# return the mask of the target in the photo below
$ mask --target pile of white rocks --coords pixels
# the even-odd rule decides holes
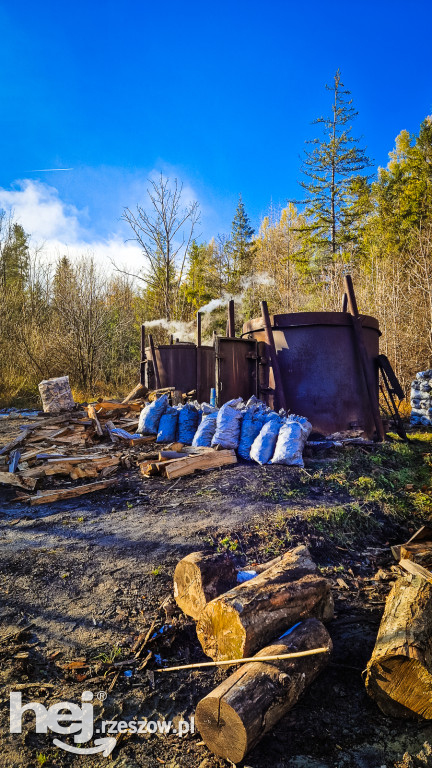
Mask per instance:
[[[432,369],[416,373],[416,377],[411,386],[411,424],[416,425],[432,426]]]

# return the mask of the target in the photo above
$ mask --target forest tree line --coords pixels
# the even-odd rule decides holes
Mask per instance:
[[[139,370],[139,330],[141,323],[150,323],[156,342],[167,342],[169,335],[191,340],[197,311],[204,309],[204,334],[210,339],[214,331],[225,334],[227,300],[235,297],[237,332],[244,321],[259,314],[259,301],[266,298],[271,313],[341,309],[343,278],[348,271],[353,277],[360,311],[377,317],[382,333],[381,350],[388,355],[405,389],[417,370],[432,367],[432,117],[426,117],[415,135],[403,130],[397,137],[387,166],[371,176],[371,160],[352,133],[356,112],[338,71],[330,88],[329,115],[315,120],[317,136],[307,143],[302,168],[303,199],[289,202],[283,207],[272,206],[255,232],[240,195],[229,234],[216,236],[209,242],[197,242],[200,213],[197,201],[184,205],[182,183],[162,177],[149,183],[148,198],[133,209],[126,208],[122,215],[143,252],[143,270],[134,276],[114,266],[107,275],[89,254],[72,261],[65,254],[52,266],[42,254],[32,252],[30,236],[11,213],[2,212],[0,224],[0,405],[23,404],[36,398],[39,380],[67,373],[78,397],[122,394],[136,383]]]

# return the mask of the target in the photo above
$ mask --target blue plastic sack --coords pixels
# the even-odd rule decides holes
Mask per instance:
[[[259,434],[266,420],[267,415],[263,404],[259,405],[254,404],[245,409],[241,425],[240,437],[238,449],[238,455],[245,460],[250,460],[250,453],[251,447],[255,439]]]
[[[308,437],[312,430],[312,426],[306,418],[292,415],[282,420],[273,457],[271,461],[272,464],[282,464],[290,466],[304,466],[302,454]]]
[[[166,411],[162,416],[160,420],[156,442],[172,442],[176,440],[177,427],[179,414],[178,409],[170,406],[168,406]]]
[[[138,426],[138,432],[145,435],[148,434],[157,434],[159,422],[166,410],[168,405],[168,396],[164,394],[154,401],[146,405],[140,414]]]
[[[211,413],[203,413],[202,419],[194,436],[192,443],[194,447],[211,447],[211,442],[216,430],[216,424],[218,412],[216,409]]]
[[[262,465],[269,463],[274,453],[275,448],[281,423],[281,418],[277,413],[273,412],[267,416],[267,419],[259,434],[255,439],[250,450],[250,458]]]
[[[199,413],[195,406],[190,403],[186,403],[179,411],[178,422],[178,441],[184,444],[191,445],[199,422]]]
[[[242,397],[226,402],[219,410],[216,423],[216,430],[211,443],[212,447],[218,445],[225,449],[237,449],[239,444],[241,424],[243,413],[240,408],[243,403]]]

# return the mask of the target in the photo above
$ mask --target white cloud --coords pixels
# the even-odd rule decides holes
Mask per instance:
[[[98,261],[108,268],[114,262],[121,268],[136,272],[143,268],[143,259],[141,250],[135,242],[125,242],[120,234],[112,232],[104,238],[94,238],[87,232],[84,222],[89,217],[86,209],[80,210],[73,205],[65,203],[60,197],[57,189],[42,182],[25,179],[15,183],[14,188],[8,190],[0,187],[0,208],[13,213],[14,220],[21,224],[26,232],[30,234],[32,246],[42,247],[42,252],[48,259],[56,259],[65,254],[72,258],[87,253],[92,253]]]
[[[136,241],[128,240],[132,233],[127,224],[121,220],[121,213],[126,205],[133,210],[137,202],[145,206],[149,179],[157,181],[161,173],[155,169],[148,172],[132,172],[127,169],[103,167],[99,168],[82,167],[75,169],[72,176],[56,180],[57,187],[40,180],[28,179],[17,180],[8,189],[0,187],[0,209],[13,212],[14,217],[30,235],[32,245],[42,248],[42,254],[52,262],[66,253],[71,259],[84,253],[92,253],[104,269],[113,270],[113,262],[120,268],[135,274],[140,272],[146,267],[142,252]],[[195,235],[199,240],[203,237],[209,239],[220,230],[216,208],[202,200],[206,197],[203,189],[199,195],[193,185],[185,178],[182,191],[182,208],[200,198],[201,221],[197,226]],[[183,172],[162,163],[162,173],[172,181],[178,177],[180,185]],[[67,202],[65,198],[81,202],[81,206]]]

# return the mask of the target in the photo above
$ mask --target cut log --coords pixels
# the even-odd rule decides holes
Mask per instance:
[[[138,399],[145,398],[149,390],[143,384],[139,383],[133,388],[122,402],[126,404],[133,400]]]
[[[197,619],[202,610],[208,602],[231,589],[236,585],[236,570],[232,561],[226,553],[206,554],[202,552],[193,552],[184,558],[177,564],[174,575],[174,597],[177,604],[185,614]]]
[[[164,473],[170,480],[181,476],[190,474],[199,469],[210,469],[237,463],[237,458],[234,450],[224,450],[216,452],[217,451],[208,452],[183,458],[169,462],[164,469]]]
[[[388,597],[372,656],[367,666],[366,687],[368,693],[386,715],[405,717],[419,716],[428,719],[432,718],[432,585],[420,576],[403,576],[396,581]]]
[[[32,506],[59,501],[59,500],[68,499],[105,489],[117,483],[117,479],[108,479],[98,482],[84,485],[60,491],[48,491],[44,492],[39,495],[30,498],[30,503]]]
[[[294,706],[303,692],[312,682],[328,662],[332,646],[331,639],[323,624],[315,619],[308,619],[292,630],[289,635],[276,641],[256,654],[256,661],[243,665],[214,690],[198,703],[196,711],[196,725],[207,747],[216,755],[238,765],[245,756],[275,724],[280,718]],[[313,649],[322,646],[328,646],[329,652],[300,658],[263,662],[258,661],[260,657]]]
[[[306,547],[300,546],[285,554],[280,561],[252,579],[241,584],[208,603],[201,613],[197,625],[197,635],[205,654],[216,660],[246,657],[250,655],[289,626],[303,619],[313,617],[329,621],[333,615],[333,601],[328,581],[319,575]]]

